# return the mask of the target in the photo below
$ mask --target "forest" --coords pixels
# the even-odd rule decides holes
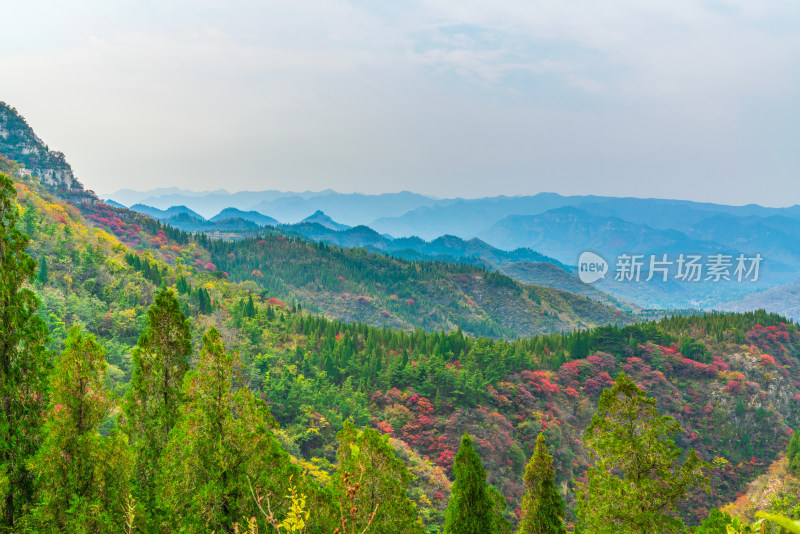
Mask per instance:
[[[620,324],[526,337],[479,337],[461,330],[384,327],[326,318],[283,285],[261,282],[288,249],[318,250],[323,257],[345,254],[333,247],[269,236],[231,246],[182,233],[145,217],[113,210],[80,193],[60,199],[30,180],[14,182],[0,175],[0,306],[1,500],[4,532],[318,532],[358,533],[653,532],[746,532],[753,528],[795,528],[789,518],[800,516],[800,494],[777,494],[761,511],[738,505],[750,482],[766,474],[776,461],[786,461],[788,478],[800,471],[800,439],[791,431],[800,424],[800,335],[797,325],[769,312],[673,316],[656,322]],[[365,253],[363,266],[354,252],[341,275],[298,268],[291,279],[324,286],[370,276],[381,261]],[[432,263],[417,267],[441,277],[445,267]],[[389,296],[403,291],[401,274],[395,274],[398,286],[385,288]],[[533,299],[540,288],[514,285]],[[259,259],[262,277],[254,276],[250,257]]]

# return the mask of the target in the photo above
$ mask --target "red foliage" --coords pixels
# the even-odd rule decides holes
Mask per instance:
[[[760,361],[761,365],[768,366],[774,366],[775,364],[775,360],[773,356],[766,354],[764,354],[760,356]]]
[[[387,422],[382,421],[377,423],[377,428],[382,432],[391,435],[393,435],[394,431],[393,427]]]
[[[448,449],[441,452],[436,462],[447,472],[448,472],[452,469],[455,453]],[[437,498],[441,500],[442,496],[441,493],[437,493]]]
[[[738,394],[743,390],[741,381],[733,380],[728,383],[726,387],[726,391],[730,394]]]
[[[583,384],[584,391],[588,394],[597,394],[601,393],[603,389],[613,386],[615,382],[607,372],[601,372],[594,378],[587,379]]]
[[[543,371],[533,371],[533,372],[525,370],[521,372],[522,377],[528,384],[532,393],[547,396],[554,395],[560,393],[560,389],[558,385],[552,383],[547,374]]]
[[[280,299],[273,297],[272,297],[267,300],[268,305],[273,306],[278,306],[284,309],[285,305]]]

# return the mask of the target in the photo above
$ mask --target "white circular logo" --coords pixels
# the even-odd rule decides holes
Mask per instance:
[[[580,255],[578,263],[578,274],[581,281],[585,283],[592,283],[600,279],[604,279],[608,269],[608,264],[602,257],[592,252],[586,251]]]

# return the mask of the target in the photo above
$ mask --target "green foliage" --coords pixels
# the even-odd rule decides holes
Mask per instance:
[[[417,534],[423,531],[416,512],[416,507],[407,495],[407,488],[413,478],[409,470],[396,456],[387,436],[369,428],[358,431],[348,420],[338,435],[339,445],[337,471],[334,481],[336,491],[340,499],[340,512],[343,532],[362,532],[369,526],[368,531],[377,534]]]
[[[455,457],[453,465],[454,480],[451,490],[451,495],[446,511],[443,534],[488,534],[498,532],[498,526],[503,524],[497,514],[498,502],[486,482],[486,472],[473,446],[471,437],[465,433],[462,438],[460,447]]]
[[[129,392],[125,403],[126,421],[126,431],[131,438],[136,454],[135,485],[135,496],[140,505],[140,517],[145,518],[150,530],[154,529],[158,512],[155,500],[155,480],[158,474],[161,455],[177,419],[182,401],[181,390],[184,376],[189,366],[188,358],[192,351],[189,325],[172,291],[163,289],[156,297],[155,302],[148,310],[146,326],[133,353],[132,360],[133,371]]]
[[[800,521],[795,520],[776,514],[772,514],[761,511],[757,512],[756,516],[779,526],[784,531],[791,534],[800,534]]]
[[[800,431],[795,430],[788,445],[787,453],[790,469],[794,475],[800,475]]]
[[[219,332],[212,327],[204,337],[197,370],[186,376],[185,399],[180,418],[170,435],[157,478],[157,491],[166,513],[160,528],[160,532],[231,532],[234,524],[242,519],[261,516],[256,495],[271,497],[271,508],[276,517],[286,517],[293,505],[287,497],[292,477],[300,479],[300,469],[294,466],[273,435],[275,424],[266,406],[255,398],[247,388],[232,389],[239,364],[237,355],[226,351]],[[268,526],[262,522],[260,531]]]
[[[737,518],[735,518],[728,514],[715,508],[711,510],[708,516],[694,531],[695,534],[729,534],[729,528],[739,531],[744,530],[744,524]]]
[[[78,533],[102,533],[121,532],[125,520],[123,508],[128,493],[131,462],[131,454],[125,437],[117,432],[105,438],[98,433],[99,426],[109,414],[112,404],[103,384],[103,376],[107,366],[103,350],[92,335],[85,334],[76,326],[69,331],[65,349],[58,360],[51,378],[51,393],[52,399],[44,429],[45,440],[31,465],[36,478],[37,504],[27,522],[34,531],[45,533],[73,532]]]
[[[48,334],[45,323],[37,314],[39,299],[25,284],[33,280],[36,263],[26,252],[29,239],[16,228],[18,216],[13,182],[4,174],[0,174],[0,275],[0,408],[0,507],[2,511],[0,530],[11,530],[23,509],[31,503],[33,486],[27,463],[40,444],[41,415],[46,402],[46,379],[49,367],[49,355],[45,348]]]
[[[519,530],[516,534],[566,534],[563,522],[565,504],[555,485],[555,471],[553,467],[553,459],[547,450],[544,434],[539,434],[533,456],[526,467],[524,479],[525,493],[522,503],[522,512]]]
[[[49,278],[47,265],[46,258],[43,256],[40,261],[38,274],[37,275],[37,280],[42,284],[46,284]]]
[[[704,473],[710,467],[699,459],[693,450],[689,452],[684,462],[680,463],[681,451],[673,441],[673,436],[682,430],[673,417],[661,416],[655,406],[655,400],[649,397],[632,381],[621,372],[614,386],[603,391],[598,404],[598,409],[584,435],[584,443],[596,465],[588,470],[588,481],[577,483],[578,515],[584,527],[593,532],[636,533],[659,532],[680,532],[683,527],[682,521],[674,516],[678,504],[685,500],[693,490],[704,483]]]

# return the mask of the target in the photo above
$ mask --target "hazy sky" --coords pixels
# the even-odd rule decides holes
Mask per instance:
[[[104,193],[125,187],[142,189],[172,185],[194,189],[263,189],[383,192],[405,190],[450,197],[558,192],[683,198],[741,204],[751,202],[777,206],[800,203],[800,2],[793,0],[488,0],[348,1],[330,0],[244,1],[94,0],[78,1],[0,0],[0,98],[18,109],[51,148],[62,150],[85,186]]]

